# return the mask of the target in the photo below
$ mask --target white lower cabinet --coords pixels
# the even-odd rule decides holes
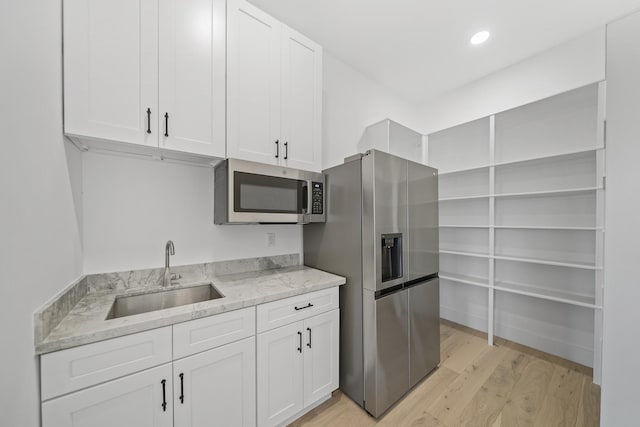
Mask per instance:
[[[171,386],[172,367],[169,363],[67,395],[42,403],[42,427],[109,427],[113,426],[124,427],[171,427],[173,423],[173,406],[171,400],[172,384]]]
[[[102,341],[47,354],[41,356],[42,427],[203,427],[207,426],[246,427],[279,425],[303,413],[338,388],[339,326],[338,291],[336,287],[186,322],[161,328]],[[264,332],[257,335],[256,346],[256,329]]]
[[[258,351],[257,356],[258,426],[275,426],[281,424],[338,388],[339,310],[335,309],[324,313],[259,334],[257,340]]]
[[[234,426],[250,427],[255,425],[255,337],[250,337],[243,340],[175,361],[173,365],[173,380],[175,427]]]
[[[304,323],[304,332],[307,336],[308,341],[305,345],[304,362],[304,407],[309,406],[339,387],[339,310],[336,310],[309,318]]]

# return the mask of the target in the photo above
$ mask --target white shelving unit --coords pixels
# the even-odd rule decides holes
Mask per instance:
[[[604,209],[605,194],[604,179],[604,105],[605,83],[601,82],[429,135],[427,141],[429,164],[439,169],[440,213],[440,240],[441,312],[443,317],[487,332],[490,346],[496,335],[594,367],[594,382],[600,383],[602,313]]]

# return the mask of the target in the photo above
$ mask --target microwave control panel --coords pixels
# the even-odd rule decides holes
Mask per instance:
[[[311,214],[323,214],[324,196],[323,187],[323,183],[319,182],[312,182],[312,207]]]

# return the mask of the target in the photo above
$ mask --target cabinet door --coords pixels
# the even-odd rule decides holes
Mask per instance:
[[[171,427],[173,423],[172,386],[172,369],[171,364],[167,364],[134,374],[45,402],[42,406],[42,427]],[[166,410],[162,408],[166,397]],[[164,381],[164,391],[162,381]]]
[[[198,154],[225,157],[225,44],[226,20],[224,0],[159,0],[159,63],[160,147],[180,151]]]
[[[339,310],[338,309],[315,316],[304,321],[305,336],[304,353],[304,407],[308,406],[337,389],[339,384]]]
[[[153,146],[158,145],[158,9],[157,0],[64,0],[64,127],[67,134],[92,137]]]
[[[277,164],[283,153],[283,145],[280,140],[280,45],[281,23],[243,0],[230,0],[228,4],[227,33],[228,62],[227,113],[227,153],[228,157],[273,164]]]
[[[258,353],[257,372],[258,407],[258,426],[273,426],[278,425],[302,410],[303,406],[303,322],[299,321],[258,335],[257,340]]]
[[[322,47],[288,27],[283,25],[282,34],[282,127],[281,133],[283,142],[284,154],[283,159],[288,167],[317,171],[321,170],[322,68]]]
[[[254,426],[256,422],[255,401],[255,338],[251,337],[243,340],[185,358],[174,362],[174,389],[175,427],[195,427],[215,425],[226,426]]]

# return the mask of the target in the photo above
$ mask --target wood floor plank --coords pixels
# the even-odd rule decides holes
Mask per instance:
[[[427,412],[427,408],[433,404],[447,389],[452,382],[458,377],[458,374],[444,367],[440,367],[434,372],[416,386],[409,395],[394,407],[380,420],[379,425],[392,427],[397,426],[428,425],[438,425],[433,423],[432,415]]]
[[[554,372],[548,387],[548,392],[543,403],[540,413],[534,425],[541,427],[557,427],[575,426],[577,421],[578,412],[585,376],[577,371],[556,365],[554,368]]]
[[[502,425],[502,413],[501,411],[498,415],[498,416],[494,422],[491,427],[501,427]]]
[[[576,425],[578,427],[598,427],[600,423],[600,408],[601,390],[600,386],[594,384],[591,378],[587,377],[586,376],[583,387],[578,414],[578,419]]]
[[[510,427],[533,426],[538,415],[541,409],[552,377],[554,372],[554,365],[546,361],[535,359],[528,364],[521,375],[503,409],[501,416],[501,426]]]
[[[446,425],[454,424],[458,419],[464,408],[470,401],[496,368],[506,353],[507,349],[503,347],[491,347],[487,346],[481,353],[454,381],[443,395],[438,398],[435,403],[428,408],[428,412],[435,416],[436,418]]]
[[[587,376],[593,377],[593,369],[588,367],[566,359],[517,343],[506,340],[502,338],[496,337],[495,340],[495,344],[501,346],[505,346],[512,349],[535,357],[563,367],[577,371]]]
[[[462,331],[455,331],[455,333],[441,343],[440,354],[440,366],[445,366],[450,358],[455,357],[465,357],[465,352],[461,349],[473,342],[478,343],[478,338],[472,335]],[[464,368],[463,369],[456,372],[462,372]]]
[[[309,427],[340,426],[367,427],[376,425],[376,420],[354,403],[350,398],[340,391],[334,393],[331,399],[311,411],[301,418],[289,425],[292,427],[298,427],[302,426]]]
[[[452,425],[485,427],[493,425],[497,419],[526,367],[531,362],[531,357],[522,353],[511,350],[507,350],[506,354],[501,362],[469,403],[464,409],[457,420]]]
[[[489,347],[486,341],[471,335],[466,335],[464,339],[458,342],[454,350],[447,349],[447,358],[440,365],[458,373],[462,373],[469,365],[475,359],[488,347]]]
[[[444,342],[445,340],[456,333],[456,329],[448,325],[441,323],[440,326],[440,343]]]

